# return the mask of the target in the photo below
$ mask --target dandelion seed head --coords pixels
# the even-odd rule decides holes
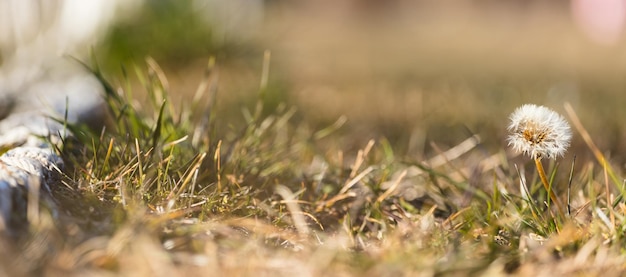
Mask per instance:
[[[508,138],[508,144],[514,150],[528,155],[532,158],[555,158],[564,154],[569,146],[572,135],[569,125],[562,116],[548,108],[531,104],[525,104],[514,111],[510,116],[511,121],[508,127],[510,134]]]

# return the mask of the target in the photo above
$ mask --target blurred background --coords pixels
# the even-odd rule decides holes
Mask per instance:
[[[448,1],[390,0],[208,0],[184,1],[164,0],[142,1],[29,1],[6,0],[0,4],[0,54],[5,72],[16,61],[29,61],[67,54],[88,61],[92,50],[109,79],[118,79],[134,65],[144,66],[146,57],[151,57],[163,68],[175,101],[190,100],[203,76],[210,57],[215,57],[219,73],[216,111],[223,129],[243,124],[242,107],[252,108],[258,96],[265,51],[271,52],[268,88],[264,96],[269,108],[283,102],[298,109],[295,121],[313,128],[323,128],[344,115],[348,121],[342,129],[340,143],[347,149],[361,148],[371,138],[387,137],[397,151],[413,158],[432,155],[432,141],[444,149],[456,145],[473,134],[479,134],[490,152],[504,149],[508,116],[516,107],[526,103],[545,105],[564,114],[563,103],[570,102],[597,143],[614,161],[624,162],[626,127],[626,42],[624,38],[625,0],[524,1],[520,0],[470,0]],[[570,154],[585,155],[589,152],[576,133]]]

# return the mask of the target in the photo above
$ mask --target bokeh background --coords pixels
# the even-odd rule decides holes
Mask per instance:
[[[416,158],[432,155],[432,141],[444,149],[454,146],[473,134],[479,134],[487,151],[504,150],[508,116],[514,108],[525,103],[546,105],[562,113],[565,101],[571,103],[596,143],[614,161],[623,164],[625,152],[626,50],[624,36],[625,0],[528,1],[508,0],[490,1],[342,0],[338,1],[236,0],[179,1],[169,0],[139,1],[93,1],[89,4],[74,1],[52,4],[38,3],[38,13],[27,13],[29,7],[15,8],[19,1],[8,0],[0,10],[4,22],[17,20],[19,28],[1,32],[3,67],[17,56],[70,54],[89,61],[89,51],[94,53],[105,74],[116,81],[126,74],[133,80],[133,66],[143,67],[147,56],[153,58],[165,72],[174,101],[188,101],[193,96],[211,57],[215,58],[219,74],[217,105],[220,128],[236,128],[244,123],[242,108],[252,108],[257,100],[263,69],[264,52],[271,53],[269,79],[264,101],[269,109],[283,103],[298,108],[294,123],[322,129],[344,116],[348,120],[333,140],[345,149],[360,148],[370,139],[387,138],[400,154]],[[590,155],[580,136],[575,135],[572,153],[581,156]],[[131,82],[136,91],[141,91],[139,82]],[[25,28],[33,21],[36,28]],[[140,102],[142,94],[134,93]]]

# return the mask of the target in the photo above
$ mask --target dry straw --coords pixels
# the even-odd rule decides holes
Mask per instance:
[[[508,127],[510,134],[508,138],[508,143],[515,151],[524,153],[534,159],[540,179],[548,192],[552,201],[557,207],[559,214],[563,212],[557,197],[552,191],[541,162],[541,158],[555,158],[563,155],[569,146],[572,135],[569,125],[562,116],[548,108],[531,104],[525,104],[514,111],[510,117],[511,122]]]

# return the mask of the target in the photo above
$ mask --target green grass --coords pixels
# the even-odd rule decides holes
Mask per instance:
[[[256,105],[244,109],[241,115],[244,125],[224,124],[228,119],[216,112],[217,99],[214,61],[210,62],[193,100],[175,107],[167,80],[156,62],[127,69],[124,78],[109,83],[99,70],[94,70],[104,83],[111,117],[104,130],[91,130],[83,126],[68,126],[77,138],[66,142],[62,154],[68,166],[64,181],[43,204],[43,209],[33,220],[28,234],[3,249],[5,272],[12,274],[56,275],[75,274],[153,276],[189,274],[235,276],[434,276],[519,274],[533,276],[558,275],[624,275],[625,269],[625,210],[619,172],[607,180],[604,167],[595,160],[578,160],[568,192],[571,158],[546,164],[546,170],[562,202],[571,204],[572,214],[561,216],[543,203],[549,199],[530,161],[507,156],[504,144],[497,153],[487,153],[476,136],[450,149],[435,149],[436,156],[421,161],[399,152],[385,137],[357,146],[358,152],[340,149],[342,118],[325,128],[311,129],[305,120],[294,120],[298,110],[285,104],[267,104],[267,86],[261,85]],[[136,77],[145,91],[131,91],[131,79]],[[148,100],[140,103],[133,100],[138,93],[146,93]],[[522,180],[530,196],[525,199],[519,191]],[[611,203],[607,204],[607,185]]]

